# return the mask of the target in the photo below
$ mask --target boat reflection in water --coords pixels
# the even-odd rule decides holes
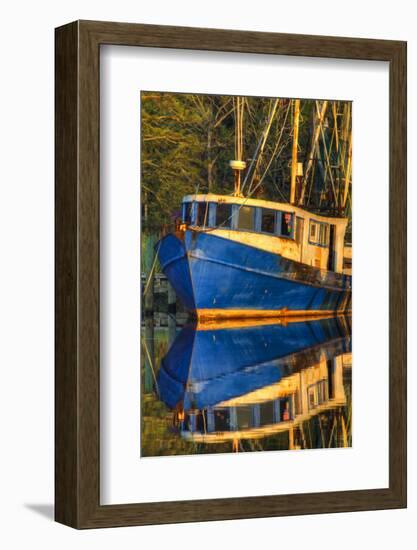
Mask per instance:
[[[246,450],[269,450],[350,446],[351,318],[346,316],[299,320],[263,321],[250,325],[226,323],[184,327],[161,360],[155,380],[155,387],[159,400],[165,405],[171,425],[165,428],[183,442],[180,453],[223,452]],[[165,453],[162,447],[157,454],[177,454],[174,449]],[[142,437],[142,452],[145,443]]]

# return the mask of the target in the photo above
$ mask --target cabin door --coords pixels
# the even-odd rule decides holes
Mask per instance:
[[[331,224],[330,226],[329,243],[329,247],[328,264],[327,269],[331,271],[335,271],[336,265],[335,241],[335,225]]]
[[[296,241],[299,246],[300,254],[300,261],[303,261],[303,252],[304,230],[304,219],[300,217],[296,217]]]

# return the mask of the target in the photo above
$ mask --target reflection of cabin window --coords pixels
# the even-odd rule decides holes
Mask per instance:
[[[286,212],[282,212],[281,219],[281,235],[284,236],[289,237],[292,235],[293,227],[292,218],[293,220],[293,215],[290,213]]]
[[[352,269],[352,259],[350,258],[344,257],[343,260],[343,269]]]
[[[230,427],[230,418],[229,411],[226,409],[218,409],[214,411],[214,425],[215,431],[228,431]]]
[[[192,418],[189,414],[185,414],[184,416],[183,425],[183,429],[188,431],[192,431]]]
[[[311,219],[310,224],[310,234],[309,239],[312,244],[317,244],[323,246],[328,246],[329,228],[329,224],[325,223],[313,221]]]
[[[312,390],[309,390],[309,408],[310,410],[315,408],[316,404],[315,400],[315,396],[314,389],[310,389]]]
[[[206,433],[207,431],[207,416],[206,411],[202,411],[197,413],[195,418],[196,420],[196,431],[202,433]]]
[[[208,203],[206,202],[199,202],[201,203],[196,203],[197,211],[196,216],[196,220],[195,225],[200,226],[206,226],[208,222]]]
[[[244,230],[254,230],[254,208],[249,206],[243,206],[239,208],[238,217],[237,228]]]
[[[323,379],[322,381],[318,382],[317,386],[318,392],[318,404],[322,404],[325,400],[326,402],[327,394],[326,387],[326,383]]]
[[[184,204],[184,212],[183,217],[184,223],[190,224],[191,222],[192,203],[190,202],[188,202]]]
[[[218,203],[216,211],[216,226],[229,227],[231,226],[231,218],[232,208],[230,204]]]
[[[264,232],[271,233],[275,233],[275,218],[276,214],[274,210],[268,209],[262,209],[261,231]]]
[[[268,401],[270,402],[261,403],[260,406],[260,424],[261,426],[271,424],[275,423],[274,422],[274,405],[273,401]]]
[[[241,406],[236,409],[236,412],[237,426],[239,430],[244,429],[251,427],[251,425],[252,411],[250,407],[245,407]]]
[[[310,386],[308,389],[308,406],[310,410],[315,408],[317,404],[315,388],[314,386]]]

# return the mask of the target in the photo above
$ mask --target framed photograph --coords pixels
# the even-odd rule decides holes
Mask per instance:
[[[399,508],[406,507],[406,42],[85,21],[76,21],[56,30],[56,520],[76,529]]]

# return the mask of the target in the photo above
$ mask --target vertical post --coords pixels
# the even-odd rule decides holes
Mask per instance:
[[[144,355],[144,373],[143,384],[144,382],[143,390],[145,394],[151,393],[153,389],[154,376],[153,367],[155,363],[154,342],[154,328],[153,319],[149,317],[145,319],[145,328],[144,333],[142,336],[142,343]]]
[[[145,394],[152,392],[153,386],[154,338],[154,271],[153,267],[154,257],[154,252],[153,247],[155,239],[154,235],[145,233],[142,237],[142,263],[141,268],[144,275],[144,284],[142,297],[143,301],[144,330],[141,335],[144,355],[144,376],[143,381],[144,385],[143,389]]]
[[[291,204],[295,204],[295,200],[297,169],[297,158],[298,140],[299,122],[300,102],[299,98],[294,101],[294,111],[293,134],[292,161],[291,170],[291,179],[290,202]]]
[[[240,196],[241,181],[241,177],[240,170],[236,169],[235,170],[235,194],[236,196]]]
[[[142,236],[141,250],[142,254],[141,261],[141,270],[145,278],[145,284],[143,297],[144,305],[143,310],[145,318],[153,318],[154,308],[154,293],[155,271],[155,256],[154,245],[157,238],[155,234],[145,233]]]
[[[168,292],[168,333],[169,343],[171,344],[175,338],[176,332],[176,294],[168,280],[167,282]]]
[[[293,424],[289,429],[289,444],[288,446],[289,450],[293,450],[294,448],[294,429]]]
[[[154,306],[154,274],[155,273],[151,272],[146,276],[151,277],[149,281],[147,280],[148,289],[144,297],[144,311],[145,319],[152,318],[153,320]]]
[[[233,166],[235,179],[234,186],[235,187],[234,192],[235,196],[241,196],[241,170],[245,168],[245,163],[242,162],[243,150],[243,122],[244,102],[243,98],[236,97],[234,106],[235,114],[235,161]]]
[[[345,178],[345,182],[343,198],[342,207],[345,208],[346,206],[349,190],[351,173],[352,163],[351,164],[352,154],[352,139],[350,135],[349,142],[348,156],[347,165]]]

